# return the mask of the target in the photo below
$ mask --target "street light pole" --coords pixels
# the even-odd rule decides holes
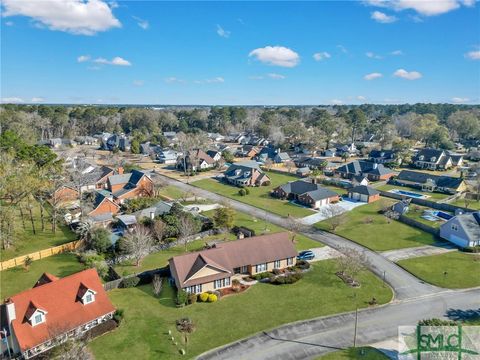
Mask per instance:
[[[354,293],[355,305],[355,318],[354,331],[353,346],[355,349],[356,345],[357,330],[358,322],[358,310],[357,295],[358,294]]]
[[[383,274],[383,287],[385,287],[386,277],[386,272],[384,269]]]

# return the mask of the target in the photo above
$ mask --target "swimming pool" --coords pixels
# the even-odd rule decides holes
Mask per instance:
[[[397,189],[391,189],[390,192],[414,198],[424,199],[429,197],[429,196],[413,192]]]

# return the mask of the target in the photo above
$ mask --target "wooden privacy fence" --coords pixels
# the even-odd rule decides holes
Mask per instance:
[[[31,258],[33,261],[38,260],[67,251],[71,251],[75,250],[79,248],[83,245],[83,240],[77,240],[68,243],[42,250],[41,250],[17,257],[12,259],[6,260],[0,263],[0,270],[5,270],[13,267],[25,265],[24,264],[27,257]]]

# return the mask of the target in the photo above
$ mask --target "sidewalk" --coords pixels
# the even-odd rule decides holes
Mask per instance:
[[[458,249],[452,244],[446,243],[439,243],[435,245],[429,245],[417,247],[386,251],[379,253],[390,261],[395,262],[406,259],[425,256],[441,254],[448,252],[455,251]]]

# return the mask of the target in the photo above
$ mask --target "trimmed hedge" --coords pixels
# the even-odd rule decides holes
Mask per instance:
[[[140,278],[137,276],[131,276],[133,277],[124,278],[121,283],[120,286],[122,288],[130,288],[134,287],[138,285],[140,281]]]
[[[291,274],[284,276],[278,276],[270,282],[273,284],[278,285],[288,284],[292,284],[298,281],[303,278],[303,274],[299,272]]]

